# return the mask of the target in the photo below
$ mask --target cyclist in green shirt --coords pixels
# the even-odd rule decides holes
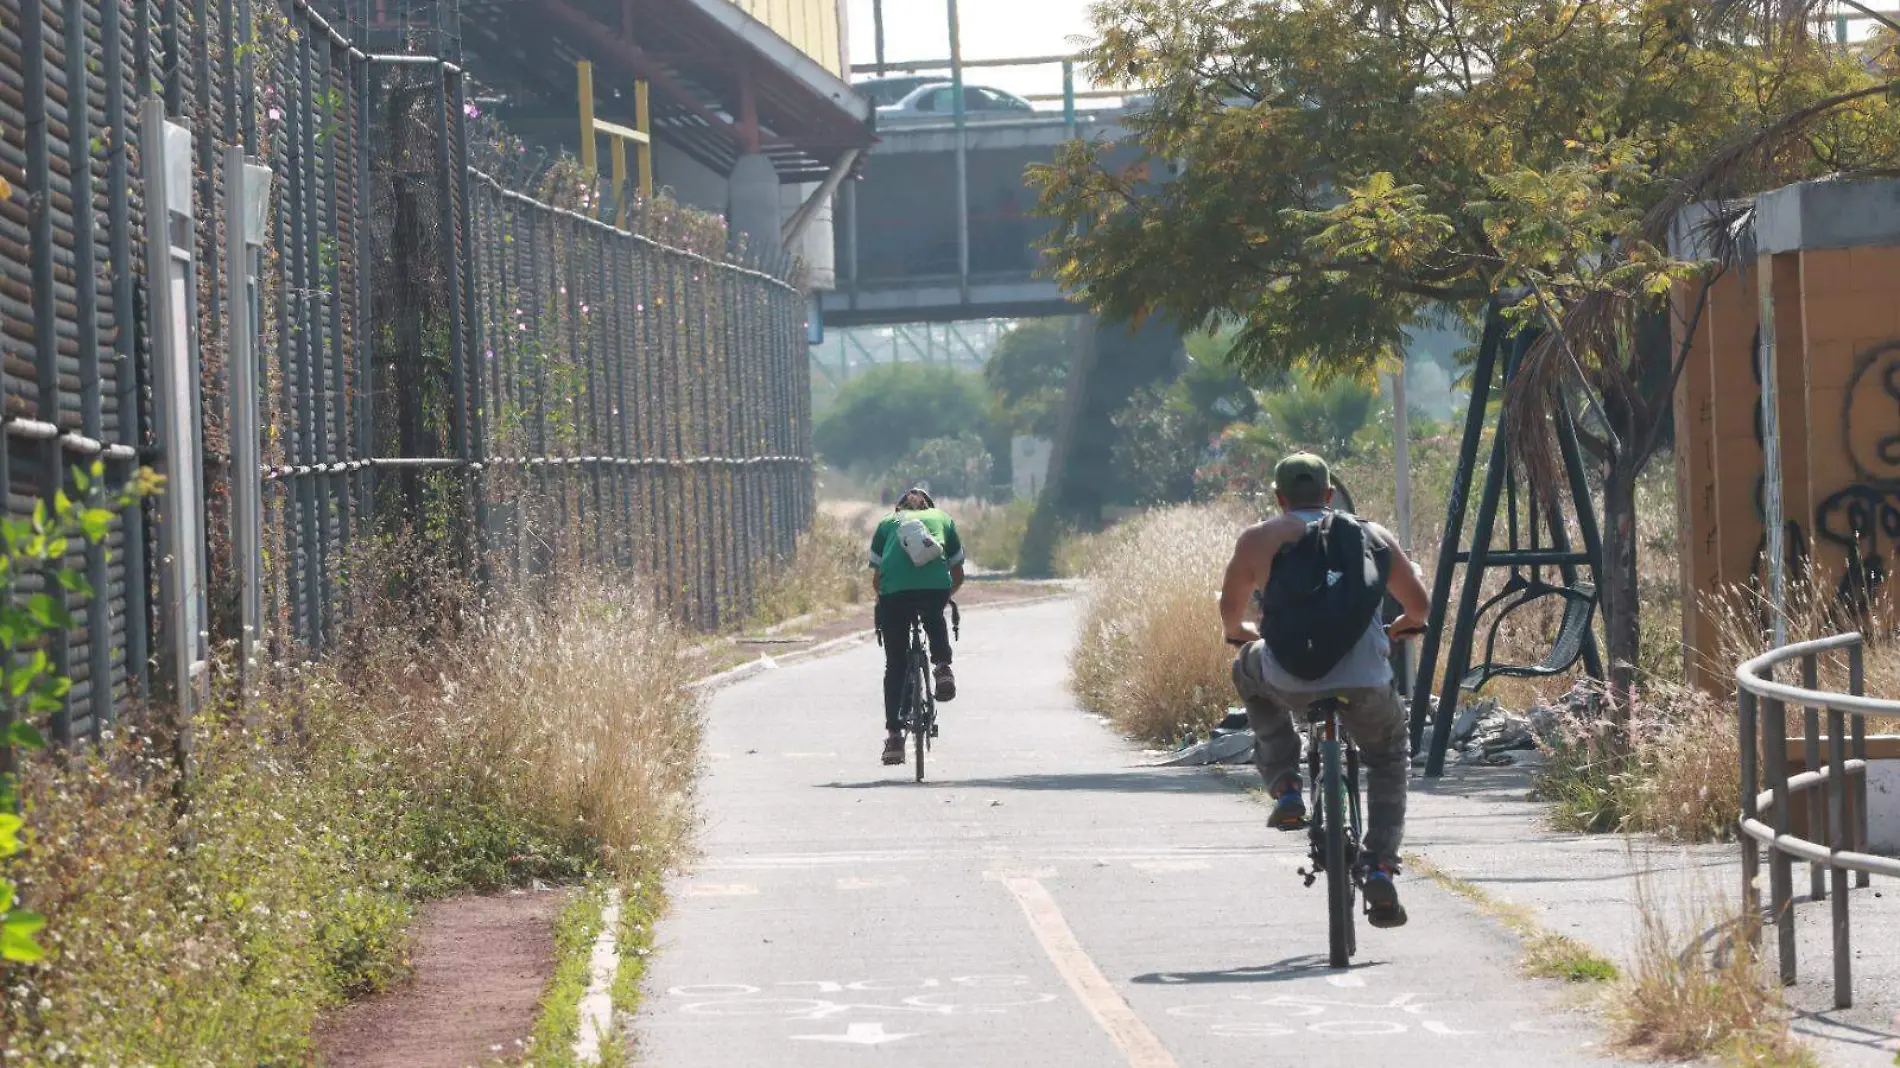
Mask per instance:
[[[892,513],[881,519],[870,544],[869,558],[878,594],[874,619],[885,651],[884,694],[886,737],[881,760],[886,764],[901,764],[905,758],[900,714],[912,618],[921,617],[934,667],[934,692],[938,702],[952,701],[956,692],[951,666],[952,654],[944,609],[964,582],[965,555],[954,521],[936,506],[926,487],[919,485],[902,494]]]

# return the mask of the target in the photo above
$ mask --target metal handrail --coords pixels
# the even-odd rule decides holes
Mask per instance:
[[[1831,876],[1835,1007],[1846,1008],[1852,1005],[1850,916],[1847,873],[1856,872],[1856,886],[1867,887],[1873,873],[1900,879],[1900,861],[1867,853],[1866,715],[1900,716],[1900,702],[1866,697],[1863,635],[1854,632],[1782,646],[1736,667],[1739,713],[1743,897],[1747,915],[1760,915],[1758,845],[1769,848],[1771,915],[1777,928],[1780,979],[1787,985],[1796,982],[1796,959],[1792,864],[1797,857],[1810,863],[1811,900],[1826,900]],[[1848,657],[1849,693],[1821,690],[1818,684],[1820,656],[1844,651]],[[1790,777],[1786,709],[1791,706],[1804,707],[1803,773]],[[1790,832],[1792,797],[1819,789],[1825,796],[1826,814],[1818,804],[1809,805],[1807,839]],[[1779,665],[1800,661],[1802,686],[1774,682],[1771,674]],[[1820,715],[1827,712],[1826,767],[1822,767]],[[1766,759],[1767,789],[1762,789],[1760,761]],[[1853,716],[1850,760],[1847,717]],[[1759,929],[1751,925],[1751,938],[1759,939]]]

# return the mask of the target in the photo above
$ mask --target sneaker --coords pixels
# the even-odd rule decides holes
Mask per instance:
[[[885,739],[882,754],[882,763],[886,765],[895,765],[902,764],[906,757],[904,736],[900,733],[890,733]]]
[[[1269,818],[1269,827],[1283,831],[1295,831],[1305,827],[1307,811],[1300,790],[1296,785],[1286,789],[1278,796],[1273,810]]]
[[[1400,902],[1394,879],[1396,872],[1390,865],[1378,864],[1367,870],[1363,890],[1367,906],[1367,920],[1374,928],[1394,928],[1404,926],[1408,918],[1405,910]]]
[[[949,702],[955,699],[956,691],[956,685],[950,664],[937,664],[934,669],[934,676],[935,698],[938,702]]]

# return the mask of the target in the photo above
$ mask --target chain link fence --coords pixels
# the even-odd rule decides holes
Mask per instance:
[[[169,476],[168,500],[120,515],[102,546],[74,548],[70,565],[89,575],[94,597],[21,586],[67,599],[77,624],[47,651],[74,686],[50,733],[60,744],[100,734],[126,704],[193,686],[220,647],[259,648],[277,659],[320,654],[338,644],[367,588],[389,591],[388,543],[496,588],[605,568],[645,581],[684,623],[716,628],[749,613],[756,573],[790,551],[814,511],[804,299],[789,269],[757,270],[609,226],[594,195],[560,206],[527,194],[501,167],[471,167],[469,82],[453,59],[369,53],[358,0],[333,23],[308,4],[220,0],[0,0],[0,172],[15,193],[0,203],[0,333],[6,428],[0,475],[16,518],[70,484],[71,467],[102,459],[115,482],[147,463]],[[141,105],[156,97],[190,149],[175,156]],[[174,178],[163,205],[147,210],[157,153]],[[186,426],[185,449],[161,431]]]

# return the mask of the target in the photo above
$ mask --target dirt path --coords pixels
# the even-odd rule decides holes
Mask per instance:
[[[387,994],[348,1005],[325,1019],[316,1036],[320,1063],[331,1068],[465,1068],[518,1057],[536,1022],[539,997],[555,965],[554,920],[568,898],[563,890],[452,899],[427,905],[417,926],[413,981]]]

